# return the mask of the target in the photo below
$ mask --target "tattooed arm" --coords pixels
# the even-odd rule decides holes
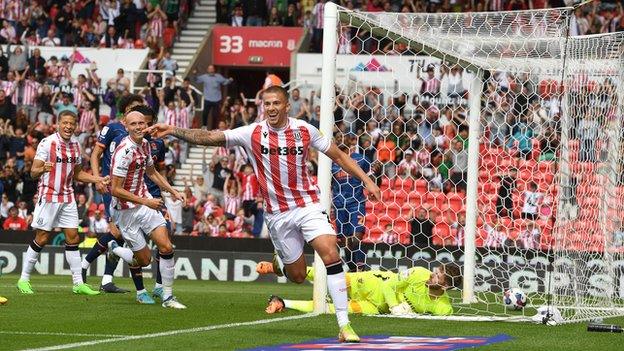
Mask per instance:
[[[187,129],[175,127],[171,135],[172,135],[178,138],[194,144],[212,146],[225,146],[225,135],[222,131],[218,130],[208,131],[210,130],[194,129]]]
[[[199,129],[189,129],[179,128],[171,125],[163,124],[156,124],[144,130],[148,133],[157,138],[162,138],[166,136],[171,135],[188,142],[194,144],[212,146],[221,146],[225,145],[225,135],[222,131],[216,130],[212,131]]]

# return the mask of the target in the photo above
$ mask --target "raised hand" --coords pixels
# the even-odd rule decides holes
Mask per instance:
[[[184,194],[183,194],[179,192],[174,190],[175,191],[170,194],[172,195],[174,199],[181,201],[183,203],[185,203],[185,198]]]

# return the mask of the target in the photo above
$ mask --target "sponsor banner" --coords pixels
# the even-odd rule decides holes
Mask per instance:
[[[242,27],[214,26],[213,31],[213,64],[224,66],[272,67],[290,67],[291,54],[296,48],[298,42],[304,34],[303,28],[271,27]]]
[[[509,335],[502,334],[490,337],[447,337],[403,336],[391,336],[385,335],[365,336],[361,337],[361,342],[356,344],[347,344],[338,342],[336,338],[328,338],[313,340],[302,343],[260,347],[246,350],[247,351],[265,351],[294,350],[305,351],[328,350],[340,351],[355,350],[406,350],[435,351],[444,350],[449,351],[470,348],[508,341],[512,339]]]
[[[441,60],[428,56],[358,55],[337,55],[336,64],[336,79],[337,84],[349,90],[358,89],[371,86],[377,87],[391,96],[399,92],[420,92],[422,81],[419,77],[423,78],[428,75],[423,71],[428,65],[433,64],[437,72]],[[298,82],[304,82],[308,86],[321,86],[322,54],[300,53],[297,56],[296,78]],[[463,73],[463,84],[466,89],[470,86],[471,74]]]
[[[527,256],[526,254],[497,252],[490,251],[486,254],[482,252],[477,254],[477,263],[475,269],[475,292],[500,292],[504,289],[519,288],[527,293],[546,292],[549,282],[559,294],[572,294],[576,285],[581,280],[588,296],[597,297],[610,296],[624,298],[624,257],[616,257],[612,263],[605,262],[599,255],[574,260],[570,257],[553,259],[553,264],[556,269],[553,273],[548,270],[549,258],[541,255]],[[275,282],[286,282],[286,278],[256,274],[255,269],[257,262],[272,260],[272,252],[257,253],[253,252],[227,251],[210,251],[184,250],[176,248],[176,258],[175,275],[177,279],[233,281],[246,282],[256,281]],[[415,266],[433,268],[441,263],[455,262],[462,265],[464,255],[458,251],[426,249],[405,257],[406,251],[398,251],[366,249],[367,262],[373,270],[383,267],[402,270]],[[51,246],[44,249],[35,268],[35,272],[41,274],[70,275],[70,271],[65,261],[63,247]],[[3,273],[19,273],[27,245],[9,244],[0,244],[0,259]],[[89,274],[101,276],[104,270],[105,260],[102,255],[91,268]],[[128,276],[127,268],[124,264],[123,270],[119,269],[117,274]],[[313,255],[306,255],[307,262],[311,265],[313,261]],[[583,276],[574,279],[574,272]],[[143,274],[150,278],[149,269]],[[83,249],[82,253],[86,256],[87,250]]]
[[[149,49],[121,49],[99,48],[76,48],[74,52],[74,47],[59,47],[29,46],[30,54],[36,48],[40,49],[42,57],[48,60],[53,56],[57,57],[59,61],[64,57],[74,60],[74,65],[72,69],[72,77],[75,78],[80,74],[86,74],[86,70],[94,62],[97,67],[97,74],[101,79],[105,89],[107,80],[116,77],[117,69],[122,68],[126,73],[126,77],[130,78],[129,71],[133,71],[141,69],[143,64],[147,57]],[[7,46],[3,45],[4,52],[7,52]],[[14,50],[17,46],[13,45],[10,49]]]

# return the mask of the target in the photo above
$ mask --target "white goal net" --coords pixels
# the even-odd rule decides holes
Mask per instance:
[[[344,257],[352,269],[400,270],[418,265],[430,269],[452,261],[462,266],[463,286],[449,291],[455,316],[478,319],[521,319],[535,315],[537,306],[556,305],[566,322],[624,314],[624,248],[624,184],[622,158],[623,77],[622,34],[582,37],[567,37],[571,8],[515,12],[434,14],[353,12],[328,3],[325,12],[321,129],[347,150],[362,155],[370,162],[370,174],[382,189],[382,202],[361,199],[340,187],[334,187],[333,217],[343,212],[362,215],[361,226],[338,223],[337,233],[357,236],[343,247]],[[518,287],[528,295],[528,307],[515,311],[503,305],[503,291]],[[336,173],[332,180],[329,162],[319,160],[319,183],[325,192],[341,181]]]

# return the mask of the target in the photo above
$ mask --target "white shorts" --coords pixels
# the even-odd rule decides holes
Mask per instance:
[[[145,236],[151,234],[153,230],[161,226],[166,226],[166,222],[163,216],[160,212],[145,206],[138,206],[130,209],[118,210],[111,207],[111,214],[112,218],[119,229],[128,247],[133,251],[138,251],[144,248],[147,244]]]
[[[36,229],[47,231],[51,231],[55,228],[78,228],[79,222],[77,207],[76,202],[63,203],[46,202],[44,199],[37,202],[34,210],[33,217],[32,227]]]
[[[267,214],[266,218],[269,234],[278,255],[284,264],[290,264],[296,261],[303,253],[303,249],[305,242],[310,242],[318,236],[326,234],[336,235],[335,231],[329,220],[327,213],[323,207],[319,204],[311,204],[306,207],[302,207],[282,213],[271,214]]]

